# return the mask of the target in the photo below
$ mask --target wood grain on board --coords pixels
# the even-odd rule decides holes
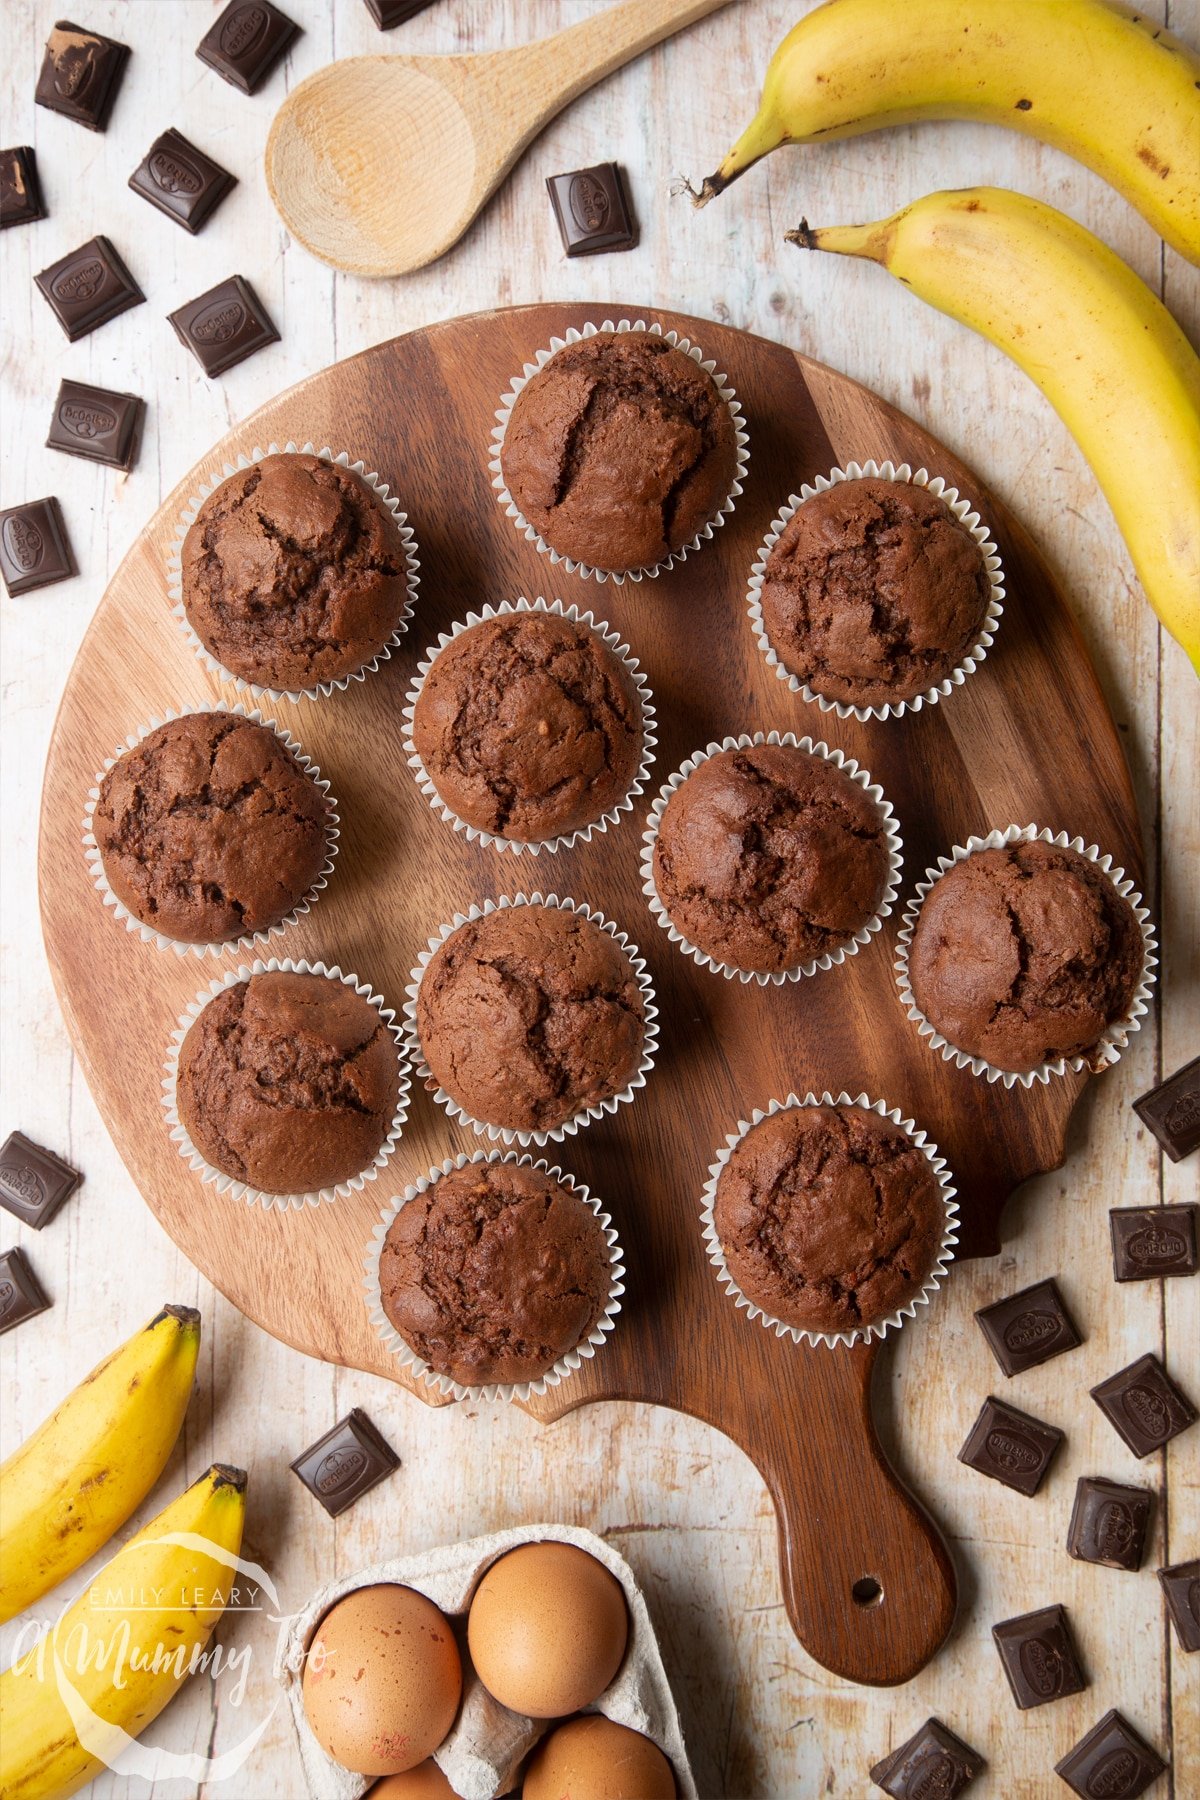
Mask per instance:
[[[398,491],[417,533],[423,580],[407,643],[377,675],[327,700],[270,708],[329,776],[342,818],[342,846],[329,890],[275,953],[326,959],[365,978],[395,1006],[427,937],[470,901],[542,887],[596,904],[643,948],[655,983],[663,1024],[659,1063],[638,1100],[550,1153],[601,1195],[621,1233],[631,1278],[619,1329],[593,1362],[530,1410],[548,1419],[595,1398],[660,1401],[716,1424],[753,1458],[777,1506],[785,1607],[804,1646],[832,1671],[880,1685],[909,1679],[942,1643],[954,1616],[955,1578],[937,1531],[888,1469],[870,1423],[873,1353],[799,1350],[750,1321],[718,1290],[697,1225],[699,1193],[714,1149],[752,1108],[792,1090],[864,1090],[915,1117],[947,1156],[959,1190],[964,1255],[994,1252],[1006,1195],[1029,1174],[1057,1165],[1081,1076],[1007,1093],[945,1063],[920,1041],[898,1002],[891,967],[898,915],[848,963],[804,982],[766,991],[717,978],[678,953],[648,914],[636,872],[648,796],[619,827],[570,852],[534,860],[470,846],[433,815],[403,761],[400,708],[417,659],[439,632],[475,606],[524,593],[560,596],[616,626],[646,669],[660,718],[654,789],[691,751],[731,732],[777,728],[825,739],[864,763],[895,805],[905,846],[905,894],[936,855],[971,833],[1029,820],[1093,840],[1141,880],[1136,813],[1122,751],[1075,626],[1033,543],[968,470],[919,427],[861,387],[780,347],[718,325],[625,305],[531,307],[458,319],[381,345],[303,382],[230,433],[167,500],[109,584],[68,681],[46,771],[39,864],[45,940],[67,1021],[100,1108],[142,1193],[179,1246],[251,1319],[308,1353],[405,1381],[370,1330],[361,1298],[361,1257],[381,1203],[436,1161],[477,1143],[420,1092],[393,1163],[362,1195],[299,1214],[263,1213],[204,1188],[170,1143],[158,1107],[162,1052],[181,1009],[227,961],[162,954],[116,924],[90,885],[78,825],[93,773],[128,733],[160,711],[223,696],[185,642],[165,596],[165,559],[180,510],[200,480],[241,450],[295,438],[361,456]],[[617,587],[568,576],[517,534],[488,485],[487,446],[498,395],[534,350],[571,324],[637,315],[686,332],[729,376],[747,412],[751,461],[742,499],[713,542],[659,580]],[[844,722],[794,698],[761,659],[745,617],[745,581],[758,544],[787,493],[836,464],[871,457],[924,464],[967,494],[995,533],[1008,577],[1005,619],[984,667],[946,703],[897,722]],[[877,1581],[883,1599],[861,1607],[850,1591],[863,1576]],[[938,1299],[906,1330],[937,1331]]]

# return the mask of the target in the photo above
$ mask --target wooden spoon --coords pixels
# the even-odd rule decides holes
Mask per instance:
[[[264,161],[271,200],[294,237],[318,258],[350,273],[383,277],[409,272],[434,261],[458,240],[535,135],[569,102],[641,52],[723,5],[729,0],[627,0],[544,40],[508,51],[462,55],[376,55],[339,60],[305,80],[289,95],[273,121]]]

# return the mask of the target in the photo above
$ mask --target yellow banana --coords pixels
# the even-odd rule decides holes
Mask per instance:
[[[105,1564],[77,1601],[35,1645],[21,1647],[13,1667],[0,1676],[0,1794],[7,1800],[56,1800],[73,1793],[116,1759],[174,1696],[206,1644],[224,1608],[233,1577],[228,1558],[236,1558],[241,1543],[246,1476],[242,1471],[216,1464]],[[169,1533],[188,1540],[182,1544],[162,1542]]]
[[[865,258],[879,263],[924,300],[991,339],[1020,365],[1052,403],[1086,457],[1115,515],[1147,597],[1166,629],[1180,642],[1200,675],[1200,360],[1166,307],[1119,257],[1079,224],[1047,205],[1006,190],[983,187],[931,194],[876,224],[810,229],[805,221],[787,240],[806,248]]]
[[[776,146],[860,135],[875,129],[935,118],[977,119],[1021,130],[1072,155],[1119,190],[1182,255],[1200,264],[1200,57],[1152,20],[1110,0],[829,0],[805,16],[780,44],[767,70],[759,113],[696,197],[702,205]]]
[[[200,1313],[190,1307],[167,1306],[142,1330],[100,1364],[0,1469],[0,1622],[6,1621],[42,1596],[95,1553],[132,1514],[157,1480],[175,1444],[191,1393],[200,1342]]]

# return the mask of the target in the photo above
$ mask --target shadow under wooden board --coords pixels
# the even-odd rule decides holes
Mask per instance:
[[[781,1341],[726,1299],[703,1252],[698,1197],[715,1149],[750,1110],[790,1091],[865,1091],[916,1118],[947,1157],[960,1194],[963,1255],[993,1254],[1006,1195],[1029,1174],[1058,1165],[1081,1076],[1008,1093],[942,1062],[904,1017],[891,971],[899,913],[847,963],[801,983],[764,990],[715,977],[678,952],[649,915],[636,871],[649,794],[619,826],[568,853],[534,859],[472,846],[433,815],[402,756],[400,709],[417,660],[442,629],[486,602],[539,593],[577,603],[619,630],[649,674],[661,736],[652,792],[691,751],[740,730],[793,729],[843,748],[878,778],[897,810],[905,847],[904,897],[937,854],[974,832],[1031,821],[1093,840],[1140,880],[1141,857],[1133,795],[1115,730],[1068,609],[1029,537],[970,472],[917,425],[845,377],[765,341],[713,323],[644,309],[538,306],[456,319],[383,344],[306,380],[233,431],[185,478],[133,547],[104,595],[69,678],[48,757],[39,852],[44,935],[64,1014],[96,1100],[139,1189],[174,1240],[223,1293],[270,1333],[308,1353],[414,1385],[391,1362],[368,1323],[361,1291],[361,1259],[382,1203],[421,1172],[477,1142],[419,1091],[393,1163],[362,1194],[298,1214],[250,1208],[200,1184],[169,1141],[159,1105],[162,1056],[177,1015],[229,958],[181,958],[141,943],[105,910],[84,866],[79,823],[93,775],[129,732],[164,710],[236,695],[206,674],[169,611],[164,568],[179,512],[203,476],[252,446],[307,440],[361,457],[398,491],[418,535],[422,584],[407,641],[378,674],[326,700],[269,708],[319,762],[340,804],[343,843],[328,891],[276,950],[353,969],[398,1008],[411,967],[437,927],[475,900],[542,888],[595,904],[644,950],[663,1015],[659,1063],[636,1101],[548,1153],[601,1196],[620,1230],[630,1274],[617,1332],[576,1376],[528,1409],[545,1420],[598,1398],[659,1402],[694,1414],[726,1432],[756,1463],[776,1503],[784,1603],[801,1643],[823,1665],[855,1681],[886,1685],[911,1678],[943,1643],[955,1613],[955,1575],[938,1531],[885,1464],[871,1420],[872,1347],[830,1353]],[[744,405],[750,440],[749,476],[733,517],[699,553],[654,582],[598,585],[556,567],[515,531],[490,489],[486,455],[498,397],[534,351],[571,325],[639,315],[686,334],[729,375]],[[786,495],[836,464],[873,457],[926,465],[966,493],[992,528],[1005,564],[1009,599],[996,643],[981,670],[943,704],[899,720],[861,725],[803,704],[766,666],[749,631],[744,594],[756,548]],[[906,1330],[938,1330],[937,1298]],[[883,1591],[873,1605],[854,1599],[865,1577]]]

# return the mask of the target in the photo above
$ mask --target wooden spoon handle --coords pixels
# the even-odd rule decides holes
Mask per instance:
[[[503,54],[503,75],[519,89],[525,106],[535,108],[542,124],[594,84],[667,37],[730,3],[730,0],[624,0],[548,38]]]

